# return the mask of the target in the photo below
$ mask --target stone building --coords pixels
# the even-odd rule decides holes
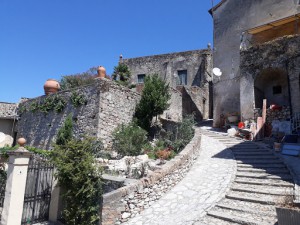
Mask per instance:
[[[220,79],[214,83],[214,125],[219,127],[221,114],[225,116],[234,112],[240,112],[242,119],[249,119],[254,117],[254,108],[261,108],[262,99],[266,98],[268,102],[268,106],[271,104],[277,104],[286,107],[291,107],[291,113],[299,112],[299,56],[298,52],[299,46],[299,40],[297,36],[286,36],[299,34],[300,28],[298,23],[300,10],[300,4],[298,0],[253,0],[249,1],[231,0],[224,0],[210,10],[214,21],[214,48],[213,55],[214,59],[213,66],[221,69],[223,74]]]
[[[0,147],[4,147],[6,145],[12,146],[15,135],[15,128],[17,117],[16,112],[17,104],[14,103],[0,102]]]
[[[210,109],[212,97],[209,95],[213,92],[209,91],[212,87],[210,82],[211,78],[211,69],[212,57],[210,49],[205,49],[203,50],[198,50],[181,52],[157,55],[126,59],[120,58],[120,62],[125,64],[128,66],[131,73],[131,83],[137,84],[137,90],[140,91],[143,86],[144,79],[146,75],[157,74],[169,84],[171,88],[179,90],[182,94],[181,100],[183,115],[188,114],[195,113],[197,120],[207,119],[212,116],[212,107]]]

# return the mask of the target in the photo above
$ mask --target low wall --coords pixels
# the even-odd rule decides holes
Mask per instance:
[[[164,164],[161,168],[157,170],[145,177],[132,184],[130,184],[114,191],[103,195],[102,218],[102,225],[114,225],[117,220],[121,218],[121,213],[126,211],[126,205],[124,199],[129,196],[137,192],[141,192],[142,190],[159,182],[163,178],[167,175],[171,173],[185,164],[192,160],[199,150],[201,140],[200,129],[196,128],[194,137],[191,141],[176,157]]]
[[[103,79],[104,80],[96,79],[94,84],[70,90],[62,91],[55,94],[66,102],[62,111],[58,113],[51,109],[47,114],[35,108],[34,105],[41,103],[48,97],[44,95],[24,102],[19,105],[19,114],[20,116],[17,129],[18,133],[18,137],[24,137],[29,145],[46,149],[50,149],[59,129],[69,114],[72,114],[74,128],[73,129],[74,134],[77,138],[84,135],[101,138],[105,146],[109,148],[111,146],[112,132],[119,124],[130,122],[135,111],[135,107],[140,98],[139,94],[115,83],[109,80]],[[80,95],[83,95],[86,100],[86,104],[76,107],[72,104],[70,97],[75,92]]]

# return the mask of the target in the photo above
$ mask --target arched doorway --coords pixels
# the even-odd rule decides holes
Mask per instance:
[[[263,99],[267,99],[267,106],[268,108],[271,104],[275,104],[281,106],[286,106],[286,107],[290,106],[290,96],[288,76],[286,72],[283,70],[275,68],[270,68],[262,71],[255,79],[254,84],[255,104],[255,108],[262,108]]]

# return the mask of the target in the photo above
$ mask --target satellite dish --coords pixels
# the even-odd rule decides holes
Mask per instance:
[[[213,70],[212,70],[214,75],[220,77],[222,75],[222,71],[218,68],[213,68]]]

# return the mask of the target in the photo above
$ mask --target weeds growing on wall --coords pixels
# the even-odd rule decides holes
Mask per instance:
[[[168,102],[171,97],[169,90],[169,85],[156,74],[148,76],[145,77],[144,87],[141,99],[139,103],[136,108],[135,116],[137,120],[138,125],[149,132],[150,130],[152,119],[157,116],[163,113],[169,106]]]
[[[101,169],[95,161],[95,152],[99,147],[99,141],[89,138],[84,138],[76,140],[73,138],[72,131],[73,127],[71,113],[66,119],[64,123],[58,132],[56,143],[50,157],[56,168],[56,171],[55,175],[58,180],[59,184],[65,191],[62,197],[65,204],[63,211],[63,218],[66,225],[95,225],[99,223],[100,217],[99,213],[100,211],[100,201],[102,193]]]
[[[136,156],[140,154],[142,150],[143,145],[147,143],[147,132],[140,127],[134,122],[129,123],[131,124],[126,125],[122,124],[114,131],[113,136],[113,149],[117,151],[121,156]]]
[[[78,107],[82,105],[85,105],[87,103],[87,99],[86,98],[83,94],[79,94],[78,92],[72,92],[72,93],[70,98],[72,103],[74,107]]]

